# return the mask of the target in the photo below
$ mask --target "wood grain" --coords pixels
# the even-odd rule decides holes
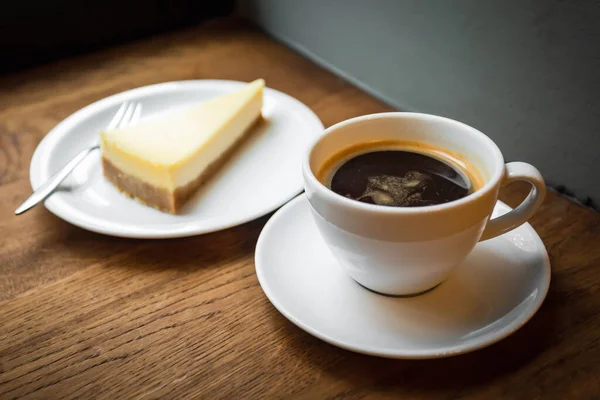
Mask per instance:
[[[254,244],[268,216],[242,226],[209,235],[176,240],[150,241],[117,239],[86,232],[59,220],[41,206],[19,218],[11,213],[29,192],[28,167],[33,151],[45,133],[66,116],[93,101],[130,88],[164,81],[202,78],[248,80],[264,77],[270,86],[294,96],[311,107],[327,125],[358,115],[391,109],[253,29],[238,22],[219,21],[0,78],[0,398],[60,399],[65,398],[329,398],[360,399],[364,398],[557,399],[600,399],[600,215],[552,193],[531,223],[540,234],[550,254],[553,272],[550,294],[538,314],[513,336],[487,349],[448,359],[424,361],[387,360],[350,353],[319,341],[293,326],[272,307],[259,287],[254,271]],[[514,206],[524,197],[525,187],[517,185],[505,189],[501,198]]]

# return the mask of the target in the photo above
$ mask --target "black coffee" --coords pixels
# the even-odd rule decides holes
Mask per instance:
[[[358,155],[345,162],[333,175],[330,186],[334,192],[360,202],[397,207],[413,207],[435,205],[455,201],[468,195],[471,191],[471,184],[468,178],[456,168],[436,158],[423,154],[408,151],[396,150],[380,150]]]

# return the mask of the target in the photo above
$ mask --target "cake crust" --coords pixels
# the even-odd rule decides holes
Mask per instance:
[[[146,205],[175,215],[187,201],[193,196],[195,192],[219,170],[235,153],[248,139],[252,133],[263,120],[263,118],[260,114],[252,124],[241,137],[212,163],[197,177],[185,185],[177,188],[173,191],[157,187],[141,180],[123,171],[116,166],[109,160],[103,156],[102,158],[103,174],[117,189],[126,195]]]

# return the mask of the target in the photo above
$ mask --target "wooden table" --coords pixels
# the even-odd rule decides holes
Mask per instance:
[[[262,76],[270,86],[294,96],[315,110],[326,126],[362,114],[385,111],[390,108],[253,29],[236,22],[223,20],[0,78],[0,398],[265,398],[281,397],[358,399],[363,398],[543,398],[572,399],[600,398],[600,215],[552,193],[531,223],[540,234],[550,254],[553,272],[550,293],[538,314],[513,336],[484,350],[447,359],[419,361],[389,360],[355,354],[326,344],[295,327],[275,310],[258,286],[253,260],[256,239],[268,217],[219,233],[183,239],[154,241],[117,239],[84,231],[68,224],[39,207],[19,218],[12,211],[30,193],[28,166],[37,143],[55,124],[81,107],[109,95],[135,87],[171,80],[214,78],[249,81]],[[502,199],[514,206],[525,196],[523,186],[505,189]]]

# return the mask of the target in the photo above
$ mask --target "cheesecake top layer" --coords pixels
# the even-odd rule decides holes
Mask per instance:
[[[166,113],[135,126],[101,133],[101,145],[103,157],[123,173],[156,187],[172,191],[187,184],[195,179],[214,163],[243,137],[249,128],[262,113],[264,80],[257,80],[246,85],[236,91],[196,105]]]
[[[101,140],[103,148],[110,147],[122,154],[156,166],[176,167],[196,156],[204,150],[216,151],[223,150],[211,145],[224,131],[237,130],[230,125],[237,123],[238,118],[248,107],[259,110],[262,106],[262,91],[265,85],[264,80],[260,79],[250,83],[239,90],[193,106],[171,112],[163,116],[159,116],[131,127],[101,132]]]

